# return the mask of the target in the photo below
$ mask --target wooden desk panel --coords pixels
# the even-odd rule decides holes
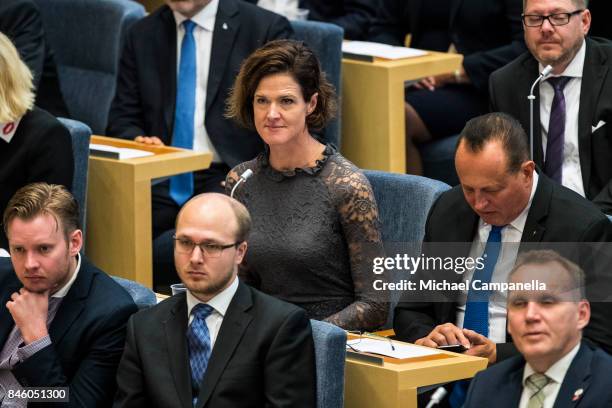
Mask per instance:
[[[461,67],[462,55],[456,54],[429,52],[426,56],[396,60],[379,60],[372,62],[342,59],[342,153],[361,168],[400,173],[405,173],[405,127],[404,104],[404,82],[421,78],[426,76],[452,72]]]
[[[108,273],[136,281],[152,289],[152,240],[151,179],[208,168],[211,161],[211,154],[197,152],[169,147],[159,147],[147,146],[130,141],[93,135],[91,143],[104,144],[120,147],[136,148],[153,152],[154,156],[123,160],[118,160],[92,156],[89,160],[87,207],[87,228],[86,253],[92,262]]]

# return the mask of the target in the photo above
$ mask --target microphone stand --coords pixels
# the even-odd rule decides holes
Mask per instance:
[[[536,98],[534,94],[534,90],[536,85],[546,77],[548,76],[553,69],[551,65],[547,65],[539,75],[538,77],[531,86],[530,93],[527,98],[528,98],[530,105],[530,137],[529,141],[530,147],[530,159],[534,161],[534,126],[533,122],[534,112],[534,101]]]

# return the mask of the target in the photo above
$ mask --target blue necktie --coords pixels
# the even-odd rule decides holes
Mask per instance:
[[[177,89],[172,146],[189,149],[193,149],[193,141],[196,83],[196,51],[195,40],[193,34],[195,23],[190,20],[185,20],[183,24],[185,31],[181,46],[181,51]],[[175,202],[180,206],[190,198],[193,194],[193,173],[189,172],[173,176],[170,180],[170,195]]]
[[[200,303],[193,308],[191,312],[193,319],[187,330],[186,336],[188,342],[189,356],[192,378],[192,393],[193,403],[195,406],[201,385],[205,374],[212,350],[211,343],[210,334],[207,326],[205,320],[213,311],[212,307],[206,304]]]
[[[489,326],[488,312],[490,292],[481,290],[479,291],[472,290],[471,284],[468,293],[464,318],[463,328],[473,330],[482,335],[488,338]],[[484,265],[482,269],[475,269],[472,281],[479,280],[483,283],[490,283],[493,272],[498,259],[501,247],[501,230],[505,227],[501,226],[492,226],[483,254],[484,261]],[[449,397],[449,405],[453,408],[458,408],[463,406],[467,395],[467,390],[469,387],[469,380],[463,380],[456,383]]]
[[[554,77],[547,80],[552,86],[554,90],[554,97],[552,102],[549,123],[547,139],[547,146],[544,167],[544,173],[558,183],[562,183],[562,167],[564,159],[564,139],[566,116],[566,105],[563,90],[571,78],[569,77]]]

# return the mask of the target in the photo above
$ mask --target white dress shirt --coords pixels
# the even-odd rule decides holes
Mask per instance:
[[[543,408],[552,408],[559,392],[562,383],[568,370],[580,347],[580,341],[578,344],[569,352],[549,368],[544,374],[552,380],[552,381],[543,388],[544,400]],[[526,384],[526,379],[535,372],[527,362],[524,368],[522,385],[523,383],[523,390],[518,408],[528,408],[529,399],[533,392]]]
[[[562,174],[562,185],[573,190],[584,197],[585,194],[580,163],[578,142],[579,126],[579,114],[581,85],[586,52],[586,41],[583,41],[581,48],[565,70],[560,76],[572,77],[564,88],[564,94],[566,105],[566,114]],[[542,146],[545,159],[547,146],[547,137],[554,91],[552,86],[548,81],[544,80],[539,83],[540,103],[540,116],[542,135]],[[540,73],[544,68],[540,63]]]
[[[196,85],[194,121],[194,133],[193,150],[198,151],[210,151],[213,155],[213,162],[219,162],[220,159],[209,138],[205,126],[205,115],[206,97],[213,33],[219,2],[219,0],[213,0],[200,11],[190,19],[196,24],[193,31],[196,48]],[[177,12],[173,12],[177,28],[177,84],[180,62],[182,40],[185,34],[184,28],[182,24],[188,18]]]
[[[208,328],[211,342],[211,351],[214,347],[214,345],[225,315],[230,304],[238,288],[238,277],[236,277],[232,283],[225,289],[216,295],[206,303],[213,308],[213,312],[205,319]],[[203,303],[187,290],[186,293],[188,320],[190,325],[194,317],[191,315],[191,311],[198,303]]]
[[[521,213],[510,223],[503,228],[501,232],[502,243],[513,243],[509,245],[502,245],[490,282],[507,282],[508,275],[515,263],[525,224],[538,183],[538,174],[534,170],[532,187],[530,197],[527,205]],[[506,343],[506,336],[507,292],[493,291],[489,300],[489,339],[496,343]],[[477,233],[473,240],[469,256],[475,258],[482,256],[492,226],[480,219]],[[463,327],[468,291],[462,291],[457,303],[457,314],[456,327]],[[464,275],[464,280],[473,278],[474,270],[470,269]]]

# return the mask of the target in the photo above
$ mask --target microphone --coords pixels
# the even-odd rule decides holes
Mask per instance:
[[[230,195],[231,198],[233,198],[236,188],[242,183],[246,182],[248,178],[249,178],[253,175],[253,171],[251,169],[247,169],[240,175],[239,179],[232,189]]]
[[[530,156],[531,160],[534,160],[534,156],[533,152],[534,150],[533,146],[534,134],[533,136],[534,130],[533,118],[534,114],[534,102],[535,98],[534,91],[536,85],[545,78],[551,73],[553,68],[551,65],[547,65],[542,71],[532,85],[530,91],[530,93],[527,98],[529,99],[530,103],[530,137],[529,141],[530,147]]]
[[[428,404],[427,404],[426,408],[431,408],[440,403],[444,397],[445,397],[448,392],[447,391],[444,387],[438,387],[434,393],[432,395]]]

